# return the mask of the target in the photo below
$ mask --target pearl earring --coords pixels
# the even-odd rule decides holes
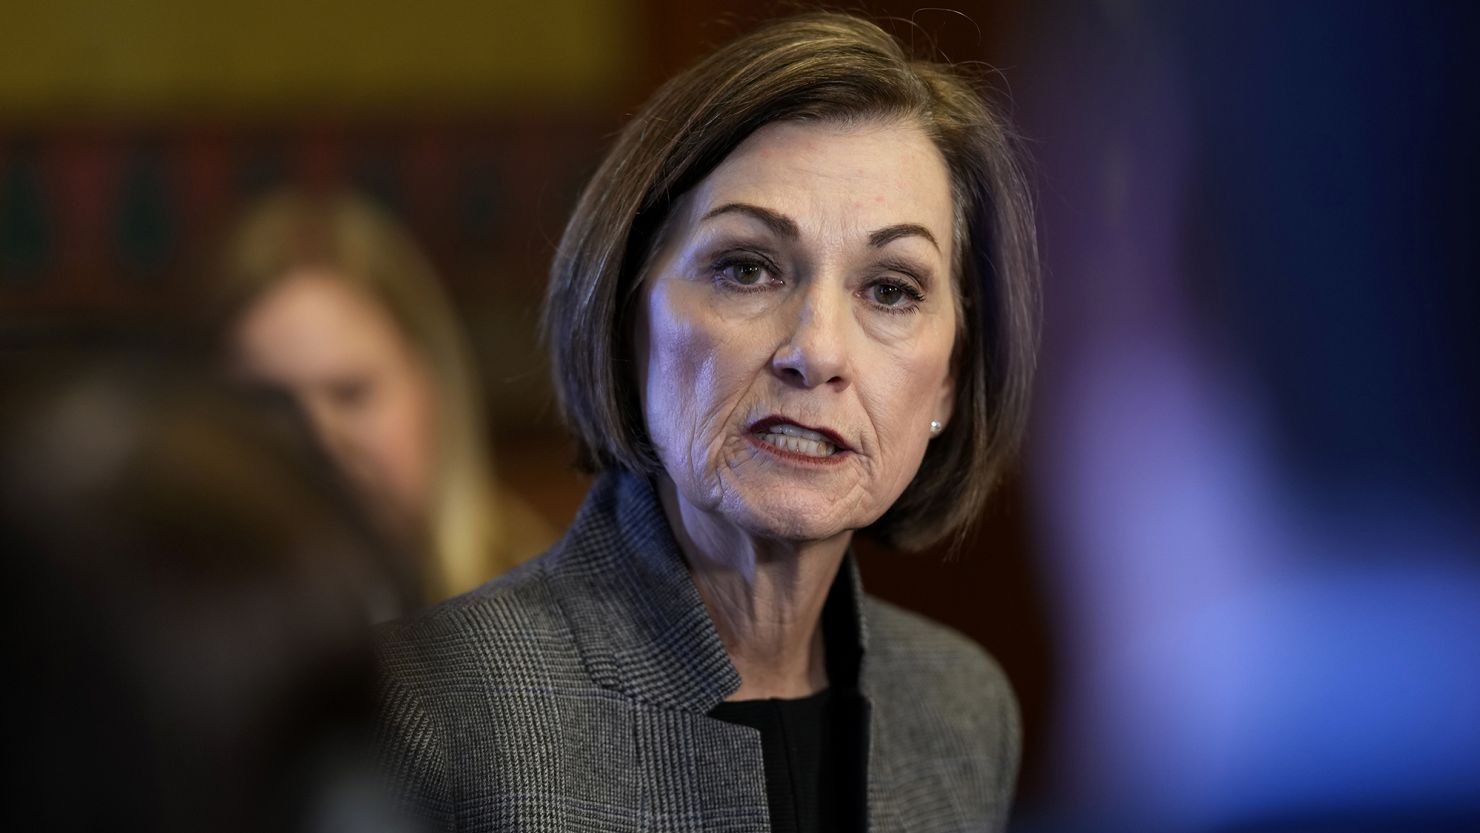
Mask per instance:
[[[930,433],[932,437],[939,435],[943,429],[944,426],[939,421],[933,420],[930,423]]]

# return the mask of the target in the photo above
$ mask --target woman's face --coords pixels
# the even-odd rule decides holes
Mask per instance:
[[[917,471],[931,436],[930,421],[946,422],[954,396],[950,368],[956,325],[952,259],[953,201],[945,161],[922,130],[910,124],[871,122],[856,126],[782,121],[759,129],[677,204],[645,273],[635,337],[647,429],[680,499],[763,537],[816,541],[871,524],[898,498]]]
[[[433,438],[434,406],[433,385],[424,363],[379,304],[330,271],[305,269],[289,273],[244,312],[233,334],[238,368],[252,381],[286,390],[304,410],[323,445],[352,479],[371,509],[395,531],[409,534],[425,525],[431,498],[434,447]]]

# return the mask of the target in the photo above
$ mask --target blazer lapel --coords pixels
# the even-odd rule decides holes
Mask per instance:
[[[644,829],[659,831],[726,831],[758,833],[770,829],[759,733],[708,717],[707,712],[740,687],[740,680],[688,572],[659,503],[646,479],[609,473],[594,485],[549,575],[588,672],[601,686],[621,695],[629,707],[631,748],[613,758],[635,761],[635,780],[640,786],[638,814]]]
[[[636,738],[641,779],[651,787],[643,798],[642,815],[652,821],[650,829],[657,831],[713,831],[717,833],[761,833],[770,830],[760,735],[753,730],[692,713],[643,708],[636,716]]]
[[[740,687],[740,680],[688,572],[655,494],[647,480],[632,475],[607,474],[593,488],[548,573],[589,674],[602,686],[620,694],[630,703],[632,750],[615,758],[636,761],[642,827],[657,831],[727,831],[761,833],[770,829],[759,733],[709,717],[707,712]],[[887,722],[891,704],[873,702],[868,685],[867,624],[862,614],[862,582],[852,556],[845,559],[839,583],[853,628],[829,636],[830,652],[853,654],[866,725],[868,830],[907,831],[908,808],[900,804],[896,767],[909,747],[890,735]],[[845,647],[856,639],[856,652]]]
[[[553,595],[560,603],[588,671],[599,684],[644,704],[702,715],[740,687],[740,680],[688,572],[653,490],[645,479],[625,474],[608,474],[597,481],[549,570]]]

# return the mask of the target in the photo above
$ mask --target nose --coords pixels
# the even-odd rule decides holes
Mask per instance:
[[[300,406],[306,414],[315,438],[326,453],[351,480],[364,486],[375,483],[377,477],[370,459],[356,435],[349,417],[323,396],[310,396],[299,397]]]
[[[849,359],[847,346],[848,308],[845,298],[838,298],[825,287],[814,285],[805,297],[790,332],[773,356],[771,363],[773,372],[787,384],[804,388],[829,387],[842,391],[850,384]]]

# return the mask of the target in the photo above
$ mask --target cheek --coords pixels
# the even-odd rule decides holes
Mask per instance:
[[[733,333],[686,293],[659,286],[649,294],[646,344],[645,409],[650,436],[660,449],[671,451],[707,445],[723,427],[721,419],[746,385],[745,352],[734,340]]]
[[[407,509],[419,514],[429,503],[435,456],[435,404],[430,382],[417,374],[407,374],[387,383],[363,422],[363,438],[367,449],[376,459],[377,467],[387,481],[385,485]]]
[[[879,361],[874,384],[870,385],[870,411],[875,415],[874,422],[882,441],[881,446],[892,486],[902,491],[918,470],[929,442],[929,426],[941,397],[946,390],[950,351],[933,346],[929,350],[903,355],[896,354],[886,361]]]

